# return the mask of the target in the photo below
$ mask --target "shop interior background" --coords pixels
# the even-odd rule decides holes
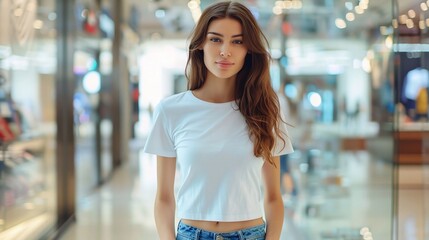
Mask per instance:
[[[287,214],[284,236],[292,233],[298,239],[339,239],[344,236],[353,239],[393,239],[426,239],[429,235],[428,195],[424,190],[429,181],[427,132],[429,128],[427,98],[429,80],[427,76],[428,60],[429,1],[359,0],[294,0],[278,1],[242,0],[254,13],[269,39],[273,61],[271,72],[274,89],[287,99],[293,140],[296,151],[289,159],[294,191],[284,189]],[[112,149],[122,146],[120,155],[125,164],[140,156],[143,160],[135,160],[146,167],[153,167],[153,157],[141,155],[133,146],[144,141],[150,127],[153,108],[164,97],[186,90],[184,72],[187,56],[187,38],[203,8],[214,1],[202,0],[132,0],[120,1],[121,23],[115,23],[117,1],[74,0],[72,6],[74,32],[72,94],[76,210],[82,212],[96,189],[109,181],[119,165]],[[60,69],[57,61],[59,54],[58,43],[64,37],[57,24],[65,19],[57,11],[58,1],[50,0],[0,0],[0,136],[1,149],[0,178],[0,236],[24,236],[22,229],[34,229],[27,234],[42,235],[54,228],[58,218],[58,165],[62,161],[56,156],[57,106],[62,99],[56,93]],[[153,185],[134,189],[137,195],[153,191],[154,171],[145,170],[140,178]],[[140,214],[140,224],[154,230],[153,216]],[[119,26],[121,39],[115,38],[115,30]],[[128,144],[131,150],[127,156]]]

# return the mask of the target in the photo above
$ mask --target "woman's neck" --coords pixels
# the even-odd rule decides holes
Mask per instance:
[[[194,95],[199,98],[206,101],[210,102],[219,103],[227,102],[235,100],[235,81],[226,79],[207,79],[202,87],[193,91]]]

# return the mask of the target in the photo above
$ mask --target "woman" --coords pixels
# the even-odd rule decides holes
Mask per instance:
[[[266,39],[249,9],[237,2],[221,2],[210,6],[203,12],[191,36],[186,73],[188,80],[188,91],[171,96],[160,102],[155,110],[153,127],[146,143],[145,151],[157,155],[157,190],[155,204],[155,220],[160,239],[279,239],[283,220],[283,205],[279,183],[279,155],[292,152],[286,129],[280,116],[279,103],[270,83],[268,45]],[[180,187],[175,200],[174,185],[176,165],[179,169]],[[176,237],[174,225],[176,217],[180,219]],[[263,212],[261,197],[264,196]],[[262,216],[265,211],[265,222]]]

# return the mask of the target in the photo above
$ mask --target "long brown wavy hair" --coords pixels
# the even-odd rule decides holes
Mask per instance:
[[[275,146],[275,140],[278,136],[285,145],[285,140],[282,136],[279,124],[283,121],[280,116],[280,110],[279,101],[276,94],[271,85],[271,81],[269,71],[269,66],[271,59],[268,49],[268,42],[249,9],[240,3],[227,1],[216,3],[206,8],[203,12],[190,37],[189,52],[186,68],[186,76],[188,79],[188,90],[196,90],[203,86],[207,75],[207,69],[204,63],[204,54],[201,49],[205,41],[209,25],[213,20],[227,18],[234,19],[241,23],[243,34],[243,41],[249,52],[246,56],[243,68],[237,73],[235,91],[235,97],[239,110],[245,119],[249,133],[254,144],[254,155],[258,157],[262,157],[270,163],[275,165],[272,159],[273,156],[272,151]]]

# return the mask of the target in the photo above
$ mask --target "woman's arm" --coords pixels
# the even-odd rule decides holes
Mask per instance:
[[[265,161],[262,170],[262,174],[264,185],[264,191],[265,189],[264,198],[264,205],[266,222],[267,226],[266,235],[266,240],[279,240],[283,223],[284,217],[284,207],[281,195],[280,186],[280,162],[279,157],[274,157],[273,160],[276,165],[276,167],[269,163],[270,162]]]
[[[155,220],[158,234],[160,239],[165,240],[175,240],[175,206],[174,187],[174,183],[176,168],[176,158],[172,158],[157,156],[157,188],[155,202]]]

